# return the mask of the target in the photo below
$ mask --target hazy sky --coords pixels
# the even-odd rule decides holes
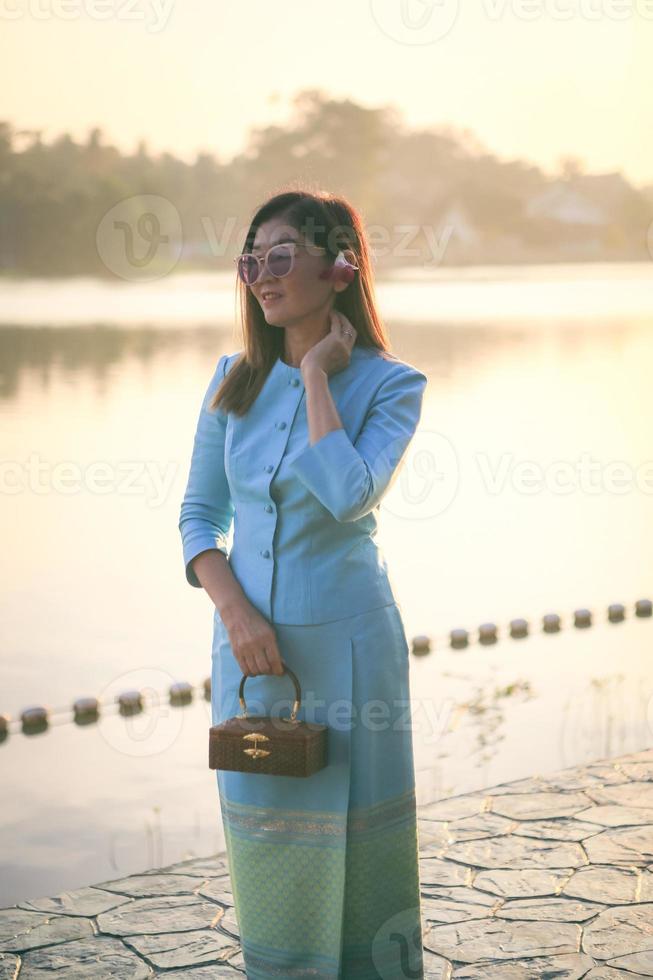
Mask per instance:
[[[445,123],[471,130],[488,149],[503,158],[525,157],[552,173],[562,156],[578,156],[591,172],[620,170],[636,184],[653,182],[653,0],[467,0],[332,0],[328,3],[295,0],[234,2],[210,0],[0,0],[0,29],[3,38],[0,65],[0,117],[21,128],[38,128],[47,142],[64,130],[83,140],[92,126],[100,126],[107,141],[131,151],[142,137],[154,153],[164,149],[190,161],[198,149],[212,151],[224,162],[244,145],[249,128],[288,119],[292,95],[309,87],[368,106],[395,105],[409,124],[423,127]]]

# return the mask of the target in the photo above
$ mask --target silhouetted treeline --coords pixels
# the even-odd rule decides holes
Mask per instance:
[[[168,153],[152,157],[143,143],[129,156],[103,141],[100,129],[93,129],[85,143],[76,143],[66,134],[46,145],[37,133],[16,132],[9,123],[0,123],[0,267],[7,272],[24,275],[115,275],[115,271],[97,246],[97,233],[102,220],[114,207],[139,195],[154,195],[171,203],[181,219],[176,268],[234,268],[231,258],[242,246],[242,234],[252,210],[270,194],[298,180],[346,194],[363,213],[379,268],[389,265],[440,265],[461,263],[650,258],[653,187],[635,189],[618,173],[586,175],[574,160],[562,161],[560,174],[550,179],[537,167],[518,160],[502,161],[484,150],[470,134],[443,128],[410,131],[393,108],[367,109],[349,100],[337,101],[311,89],[296,96],[294,116],[287,126],[274,125],[252,131],[246,151],[224,164],[209,154],[199,154],[191,165]],[[138,229],[134,230],[133,247],[138,250]]]

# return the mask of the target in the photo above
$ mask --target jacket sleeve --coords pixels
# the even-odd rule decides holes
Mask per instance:
[[[216,549],[227,555],[228,551],[226,540],[233,517],[234,511],[224,465],[225,436],[227,417],[225,412],[220,409],[208,409],[210,400],[224,377],[228,355],[222,355],[203,399],[197,423],[186,490],[181,504],[178,526],[181,535],[186,577],[189,584],[195,587],[202,587],[190,563],[203,550]]]
[[[355,521],[371,512],[379,503],[388,488],[418,425],[427,377],[415,368],[401,363],[379,387],[356,441],[353,445],[344,428],[334,429],[295,456],[289,465],[308,488],[339,522]]]

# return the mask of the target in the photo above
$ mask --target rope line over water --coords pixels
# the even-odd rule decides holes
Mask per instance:
[[[148,698],[143,691],[132,689],[121,691],[116,697],[103,699],[87,696],[76,699],[71,706],[57,708],[46,705],[34,705],[24,708],[16,719],[8,714],[0,714],[0,744],[7,742],[10,734],[21,732],[25,735],[38,735],[52,727],[73,723],[82,726],[96,723],[101,714],[129,716],[141,713],[164,702],[172,706],[183,706],[193,702],[196,693],[201,693],[206,702],[211,700],[211,679],[207,676],[201,683],[194,685],[184,680],[172,683],[166,692],[155,692],[155,696]],[[523,639],[533,635],[530,622],[523,618],[516,618],[504,623],[484,622],[472,631],[459,627],[439,636],[417,635],[411,639],[411,653],[416,656],[424,656],[437,649],[463,650],[475,645],[484,646],[493,645],[504,639]],[[570,614],[569,625],[576,629],[587,629],[596,624],[596,617],[589,608],[577,608]],[[560,614],[549,612],[541,617],[541,633],[560,633],[566,626],[565,620]],[[619,602],[607,606],[604,622],[615,624],[627,619],[627,607]],[[632,610],[636,618],[651,618],[653,613],[653,601],[643,597],[633,604]]]

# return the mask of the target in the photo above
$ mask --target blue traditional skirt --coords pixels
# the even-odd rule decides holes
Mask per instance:
[[[292,777],[216,770],[235,910],[248,980],[311,977],[320,980],[400,980],[423,977],[417,822],[409,685],[409,653],[399,606],[394,603],[356,615],[318,625],[273,624],[282,660],[296,673],[302,691],[298,719],[328,725],[328,766],[308,777]],[[216,612],[212,656],[212,724],[242,713],[237,691],[243,675],[231,649],[226,629]],[[294,685],[288,675],[262,674],[247,677],[244,690],[247,714],[288,715],[296,696]]]

